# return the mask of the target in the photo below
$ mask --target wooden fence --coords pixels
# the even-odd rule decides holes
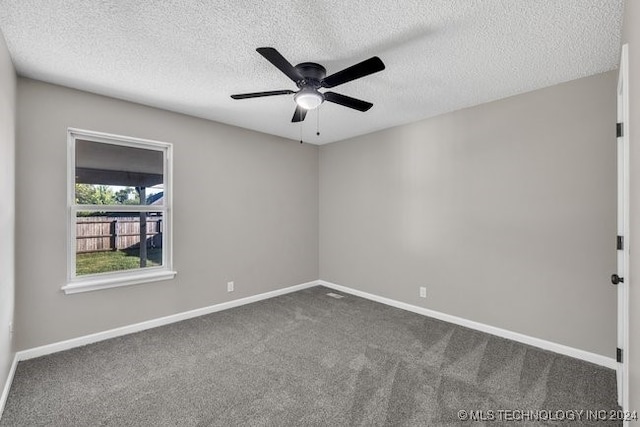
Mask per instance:
[[[133,248],[139,248],[140,242],[140,219],[138,215],[129,217],[78,217],[76,223],[76,253],[88,252],[111,251]],[[162,217],[147,217],[146,222],[147,248],[162,248]]]

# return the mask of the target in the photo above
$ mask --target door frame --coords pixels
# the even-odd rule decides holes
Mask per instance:
[[[617,251],[617,274],[625,280],[617,285],[617,345],[622,351],[622,361],[617,363],[617,378],[618,402],[624,410],[629,410],[629,384],[628,361],[629,335],[629,287],[630,283],[629,266],[629,240],[630,210],[629,199],[630,195],[629,186],[630,178],[629,167],[629,74],[628,45],[624,44],[621,51],[621,55],[617,91],[617,122],[622,124],[622,135],[617,138],[617,186],[618,190],[617,219],[617,234],[623,237],[622,249]]]

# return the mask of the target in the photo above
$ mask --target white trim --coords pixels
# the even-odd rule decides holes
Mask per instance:
[[[318,280],[320,285],[339,291],[405,310],[476,330],[526,344],[589,362],[615,370],[617,364],[615,359],[575,348],[533,337],[496,327],[417,306],[350,288],[322,280]]]
[[[76,276],[76,265],[75,258],[77,249],[76,234],[76,223],[75,213],[73,207],[75,204],[75,166],[76,162],[75,155],[75,137],[70,127],[67,131],[67,228],[66,232],[67,240],[67,281]]]
[[[127,286],[173,279],[178,272],[164,269],[160,270],[139,272],[137,269],[135,273],[125,273],[117,275],[114,273],[103,273],[101,277],[98,275],[92,275],[90,279],[85,279],[75,282],[74,280],[61,288],[66,294],[71,294],[106,289],[116,287]]]
[[[97,342],[161,326],[232,308],[313,287],[318,285],[318,280],[309,282],[260,294],[226,302],[167,316],[146,321],[109,330],[50,344],[45,345],[17,352],[17,359],[22,361],[78,347]]]
[[[14,356],[13,361],[11,366],[3,388],[2,394],[0,397],[0,419],[1,419],[8,397],[17,366],[19,360],[17,352]]]
[[[617,273],[624,278],[624,282],[617,285],[617,299],[618,303],[617,312],[617,346],[623,350],[622,363],[617,364],[618,403],[624,411],[629,411],[629,364],[628,360],[629,346],[629,289],[631,285],[630,262],[630,147],[629,78],[629,71],[628,44],[624,44],[621,49],[617,92],[618,102],[617,121],[623,123],[623,136],[617,139],[618,161],[618,199],[617,230],[619,235],[623,236],[624,240],[623,251],[617,251],[618,263]]]
[[[107,133],[87,130],[70,127],[68,129],[68,134],[74,138],[81,138],[88,139],[92,141],[132,147],[136,148],[142,145],[146,148],[161,151],[167,148],[171,147],[171,143],[160,141]]]
[[[107,211],[130,212],[164,212],[168,209],[163,205],[88,205],[77,205],[70,207],[74,212],[91,211]]]
[[[173,184],[173,144],[168,144],[167,148],[163,151],[164,171],[164,184],[163,205],[166,209],[164,213],[166,219],[163,223],[164,240],[163,243],[163,266],[169,270],[173,270]]]

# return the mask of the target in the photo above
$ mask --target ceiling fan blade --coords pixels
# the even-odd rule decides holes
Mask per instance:
[[[286,60],[275,48],[269,47],[262,47],[255,50],[260,54],[286,75],[293,81],[296,82],[302,78],[298,72],[293,65]]]
[[[386,65],[377,57],[373,57],[324,78],[321,83],[324,88],[331,88],[359,78],[384,70]]]
[[[300,122],[304,120],[306,116],[307,112],[307,110],[299,106],[296,106],[296,109],[293,116],[292,121],[293,122]]]
[[[360,111],[364,112],[370,109],[374,105],[371,103],[333,92],[326,92],[322,95],[324,95],[325,100],[331,102],[350,108]]]
[[[236,99],[244,99],[261,97],[279,95],[293,94],[295,92],[291,90],[277,90],[275,91],[270,91],[250,93],[240,94],[231,95],[231,98]]]

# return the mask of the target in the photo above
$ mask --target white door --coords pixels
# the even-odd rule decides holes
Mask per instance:
[[[617,286],[617,340],[618,352],[621,360],[617,364],[617,380],[618,402],[624,410],[628,410],[628,364],[626,354],[629,342],[628,325],[629,253],[628,237],[629,233],[629,166],[628,91],[628,47],[625,43],[622,48],[618,84],[617,109],[618,127],[617,150],[618,197],[617,214],[617,232],[618,236],[617,255],[617,271],[612,277],[612,283]]]

